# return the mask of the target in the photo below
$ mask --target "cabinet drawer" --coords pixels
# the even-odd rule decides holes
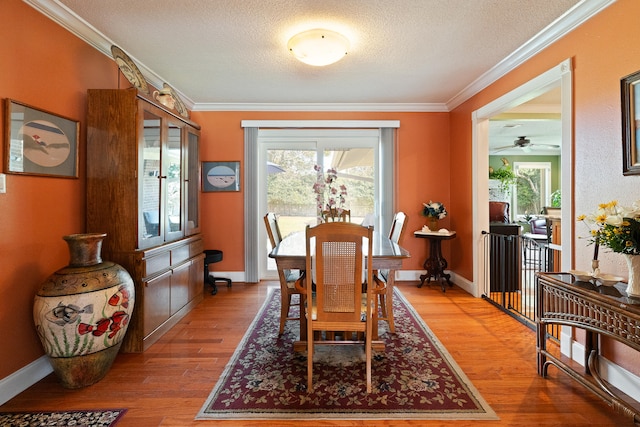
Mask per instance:
[[[144,291],[143,310],[144,324],[143,333],[146,337],[170,317],[170,305],[171,279],[172,275],[170,271],[144,283]]]
[[[203,241],[204,240],[200,239],[193,242],[189,245],[190,254],[190,258],[195,256],[203,253],[204,251],[204,246]]]
[[[146,258],[143,263],[143,277],[147,277],[154,274],[166,269],[171,266],[171,259],[169,251],[161,253],[152,257]]]
[[[188,303],[189,299],[189,281],[190,275],[189,275],[191,263],[186,263],[173,270],[173,273],[171,277],[171,290],[170,307],[171,311],[170,314],[173,315]]]
[[[171,265],[176,266],[181,263],[189,259],[190,255],[189,245],[185,245],[178,248],[171,250]]]

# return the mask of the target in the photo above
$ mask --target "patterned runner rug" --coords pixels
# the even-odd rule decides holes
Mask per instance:
[[[280,305],[280,290],[271,293],[242,340],[196,419],[324,419],[485,420],[494,420],[498,418],[425,323],[396,287],[394,300],[395,334],[388,333],[385,321],[380,321],[380,335],[385,343],[385,352],[374,352],[372,371],[373,392],[367,395],[364,360],[364,350],[358,346],[316,346],[314,361],[314,392],[307,393],[306,352],[293,353],[293,342],[298,338],[297,321],[288,321],[283,336],[278,336]]]
[[[123,417],[127,410],[125,409],[103,409],[101,410],[87,410],[65,411],[20,412],[4,413],[0,413],[0,427],[37,426],[65,426],[108,427],[115,426],[118,421]]]

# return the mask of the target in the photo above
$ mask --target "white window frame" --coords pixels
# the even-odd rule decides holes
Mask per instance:
[[[544,170],[544,188],[541,195],[541,207],[550,206],[551,194],[551,162],[514,162],[513,171],[517,176],[519,168],[530,169],[540,169]],[[513,218],[523,219],[523,215],[518,215],[518,208],[517,185],[513,185]],[[533,216],[541,213],[539,212],[529,212]]]
[[[381,225],[380,198],[381,200],[380,171],[379,153],[380,149],[380,129],[267,129],[259,131],[258,140],[258,158],[259,172],[258,207],[261,212],[267,212],[267,172],[264,166],[267,162],[267,151],[271,149],[296,150],[315,150],[317,162],[325,171],[329,166],[322,164],[325,150],[338,150],[344,148],[372,148],[374,152],[374,213],[376,220],[373,228],[378,230]],[[272,280],[277,278],[277,270],[268,270],[267,253],[260,251],[258,259],[259,263],[259,278]],[[266,233],[258,233],[258,240],[259,249],[267,247],[267,238]]]
[[[394,196],[395,192],[396,141],[395,130],[400,127],[400,120],[249,120],[241,120],[241,126],[244,130],[244,160],[243,171],[244,195],[244,240],[245,266],[244,277],[235,280],[250,283],[255,283],[259,281],[258,267],[259,263],[258,258],[259,248],[257,244],[259,233],[264,230],[264,224],[257,205],[258,179],[260,166],[257,161],[258,155],[258,146],[257,141],[260,130],[278,128],[301,129],[309,128],[318,129],[338,129],[342,128],[361,129],[379,129],[382,135],[381,154],[380,158],[381,180],[380,184],[385,190],[381,192],[385,198],[381,200],[382,221],[391,220],[395,206]]]

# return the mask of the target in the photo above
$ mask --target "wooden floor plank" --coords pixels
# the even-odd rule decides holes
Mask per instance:
[[[535,332],[500,311],[486,301],[471,296],[455,286],[442,293],[439,286],[416,287],[417,282],[401,282],[397,285],[499,417],[501,421],[341,421],[337,420],[305,422],[296,420],[286,421],[195,421],[194,417],[203,404],[266,297],[269,287],[277,286],[274,281],[257,284],[234,283],[233,288],[219,287],[215,297],[205,290],[205,299],[175,327],[143,354],[120,354],[106,378],[93,386],[80,390],[65,390],[52,374],[0,407],[0,411],[70,409],[121,407],[129,409],[118,427],[160,426],[312,426],[478,426],[616,426],[633,425],[629,419],[615,412],[602,401],[553,367],[549,368],[549,379],[542,379],[536,373]]]

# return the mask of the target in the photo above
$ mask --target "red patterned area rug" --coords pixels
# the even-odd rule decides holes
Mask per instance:
[[[99,410],[78,410],[62,411],[22,412],[0,413],[0,427],[37,426],[71,426],[94,427],[108,427],[115,426],[118,421],[123,417],[128,409],[103,409]]]
[[[293,353],[293,342],[298,338],[297,323],[289,320],[282,336],[278,336],[280,306],[280,290],[272,291],[195,419],[272,419],[306,419],[447,420],[494,420],[498,418],[435,336],[397,288],[394,299],[395,335],[388,332],[384,321],[380,322],[380,336],[385,342],[385,352],[375,353],[372,369],[373,391],[367,395],[363,349],[358,346],[317,346],[314,361],[314,392],[308,393],[306,387],[306,353]]]

